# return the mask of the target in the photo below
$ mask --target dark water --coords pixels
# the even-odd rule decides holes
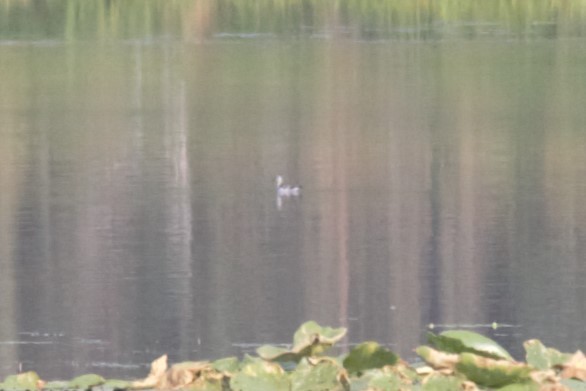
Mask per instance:
[[[207,34],[194,31],[201,39],[185,40],[173,35],[69,39],[11,36],[0,42],[0,376],[17,372],[19,363],[46,378],[64,378],[90,371],[117,377],[146,376],[150,361],[166,352],[172,361],[216,358],[253,352],[262,343],[289,343],[296,328],[307,319],[350,329],[344,345],[376,339],[410,359],[432,323],[436,330],[468,327],[496,339],[521,358],[523,341],[534,337],[565,351],[583,348],[586,342],[586,126],[586,42],[575,37],[504,38],[374,39],[352,36],[223,33],[221,29]],[[302,198],[276,199],[273,179],[278,174],[304,187]]]

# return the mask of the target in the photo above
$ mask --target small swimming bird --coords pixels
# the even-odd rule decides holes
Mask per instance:
[[[276,184],[276,192],[278,197],[286,197],[299,196],[301,193],[301,186],[297,186],[285,185],[284,181],[282,176],[278,175],[275,180]]]

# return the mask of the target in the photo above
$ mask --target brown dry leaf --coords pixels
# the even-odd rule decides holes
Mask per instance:
[[[202,371],[210,368],[210,363],[206,361],[204,362],[186,362],[173,365],[166,373],[165,376],[161,377],[155,387],[160,390],[180,389],[195,382],[200,375]]]
[[[182,388],[194,382],[196,378],[195,374],[192,372],[184,369],[170,368],[165,377],[163,377],[157,382],[156,389],[163,390],[177,389]]]
[[[418,374],[408,363],[400,359],[395,365],[391,366],[387,366],[393,372],[399,376],[402,381],[405,381],[411,384]]]
[[[535,382],[539,384],[555,384],[559,382],[559,378],[554,370],[543,370],[541,371],[535,370],[530,373],[531,379]]]
[[[423,366],[415,369],[416,373],[420,376],[425,376],[430,374],[434,372],[434,369],[429,366]]]
[[[577,379],[582,381],[586,381],[586,357],[579,349],[567,362],[561,365],[562,369],[561,376],[563,378],[572,378]]]
[[[157,359],[152,362],[151,367],[149,374],[145,379],[141,380],[134,381],[130,384],[132,388],[151,388],[155,387],[162,377],[164,376],[167,369],[167,355],[163,355]]]
[[[475,383],[474,383],[470,381],[463,381],[461,386],[462,391],[478,391],[478,388]]]
[[[207,369],[202,371],[195,381],[188,386],[190,387],[186,387],[186,390],[210,389],[210,384],[216,384],[221,385],[224,378],[223,374],[219,373],[212,369]]]
[[[558,383],[554,384],[547,384],[540,386],[539,391],[571,391],[571,389],[562,384]]]
[[[453,354],[441,352],[430,348],[427,356],[423,357],[426,362],[435,369],[444,372],[446,369],[450,374],[454,369],[459,360],[459,356],[457,354]]]

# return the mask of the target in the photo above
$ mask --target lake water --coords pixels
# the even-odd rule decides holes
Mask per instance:
[[[108,30],[109,34],[71,37],[47,22],[47,30],[3,30],[0,49],[0,376],[15,373],[20,365],[51,380],[91,372],[125,378],[145,376],[151,360],[167,352],[171,361],[209,359],[254,352],[260,344],[289,344],[298,325],[307,320],[350,330],[342,347],[374,339],[412,360],[428,329],[470,328],[497,340],[522,359],[522,342],[533,337],[567,352],[586,347],[586,41],[576,31],[552,36],[549,23],[541,32],[520,34],[478,22],[456,29],[385,30],[387,34],[357,34],[343,20],[334,28],[278,32],[218,22],[212,26],[199,19],[198,7],[189,10],[195,22],[178,31],[133,32]],[[303,197],[277,199],[273,180],[279,173],[290,183],[303,185]]]

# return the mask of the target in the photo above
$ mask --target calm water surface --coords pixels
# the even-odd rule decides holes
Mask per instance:
[[[586,43],[577,39],[534,40],[512,39],[410,41],[223,35],[193,43],[166,37],[159,39],[69,42],[33,40],[1,41],[0,53],[0,376],[16,372],[19,362],[48,379],[92,372],[121,377],[145,376],[151,360],[167,352],[171,360],[208,359],[253,352],[261,343],[289,343],[296,328],[307,319],[350,329],[344,345],[376,339],[410,359],[431,323],[438,329],[472,328],[498,340],[520,358],[524,339],[537,338],[566,351],[586,345],[586,110]],[[302,198],[277,200],[273,180],[277,173],[305,188]],[[492,321],[504,325],[493,331]]]

